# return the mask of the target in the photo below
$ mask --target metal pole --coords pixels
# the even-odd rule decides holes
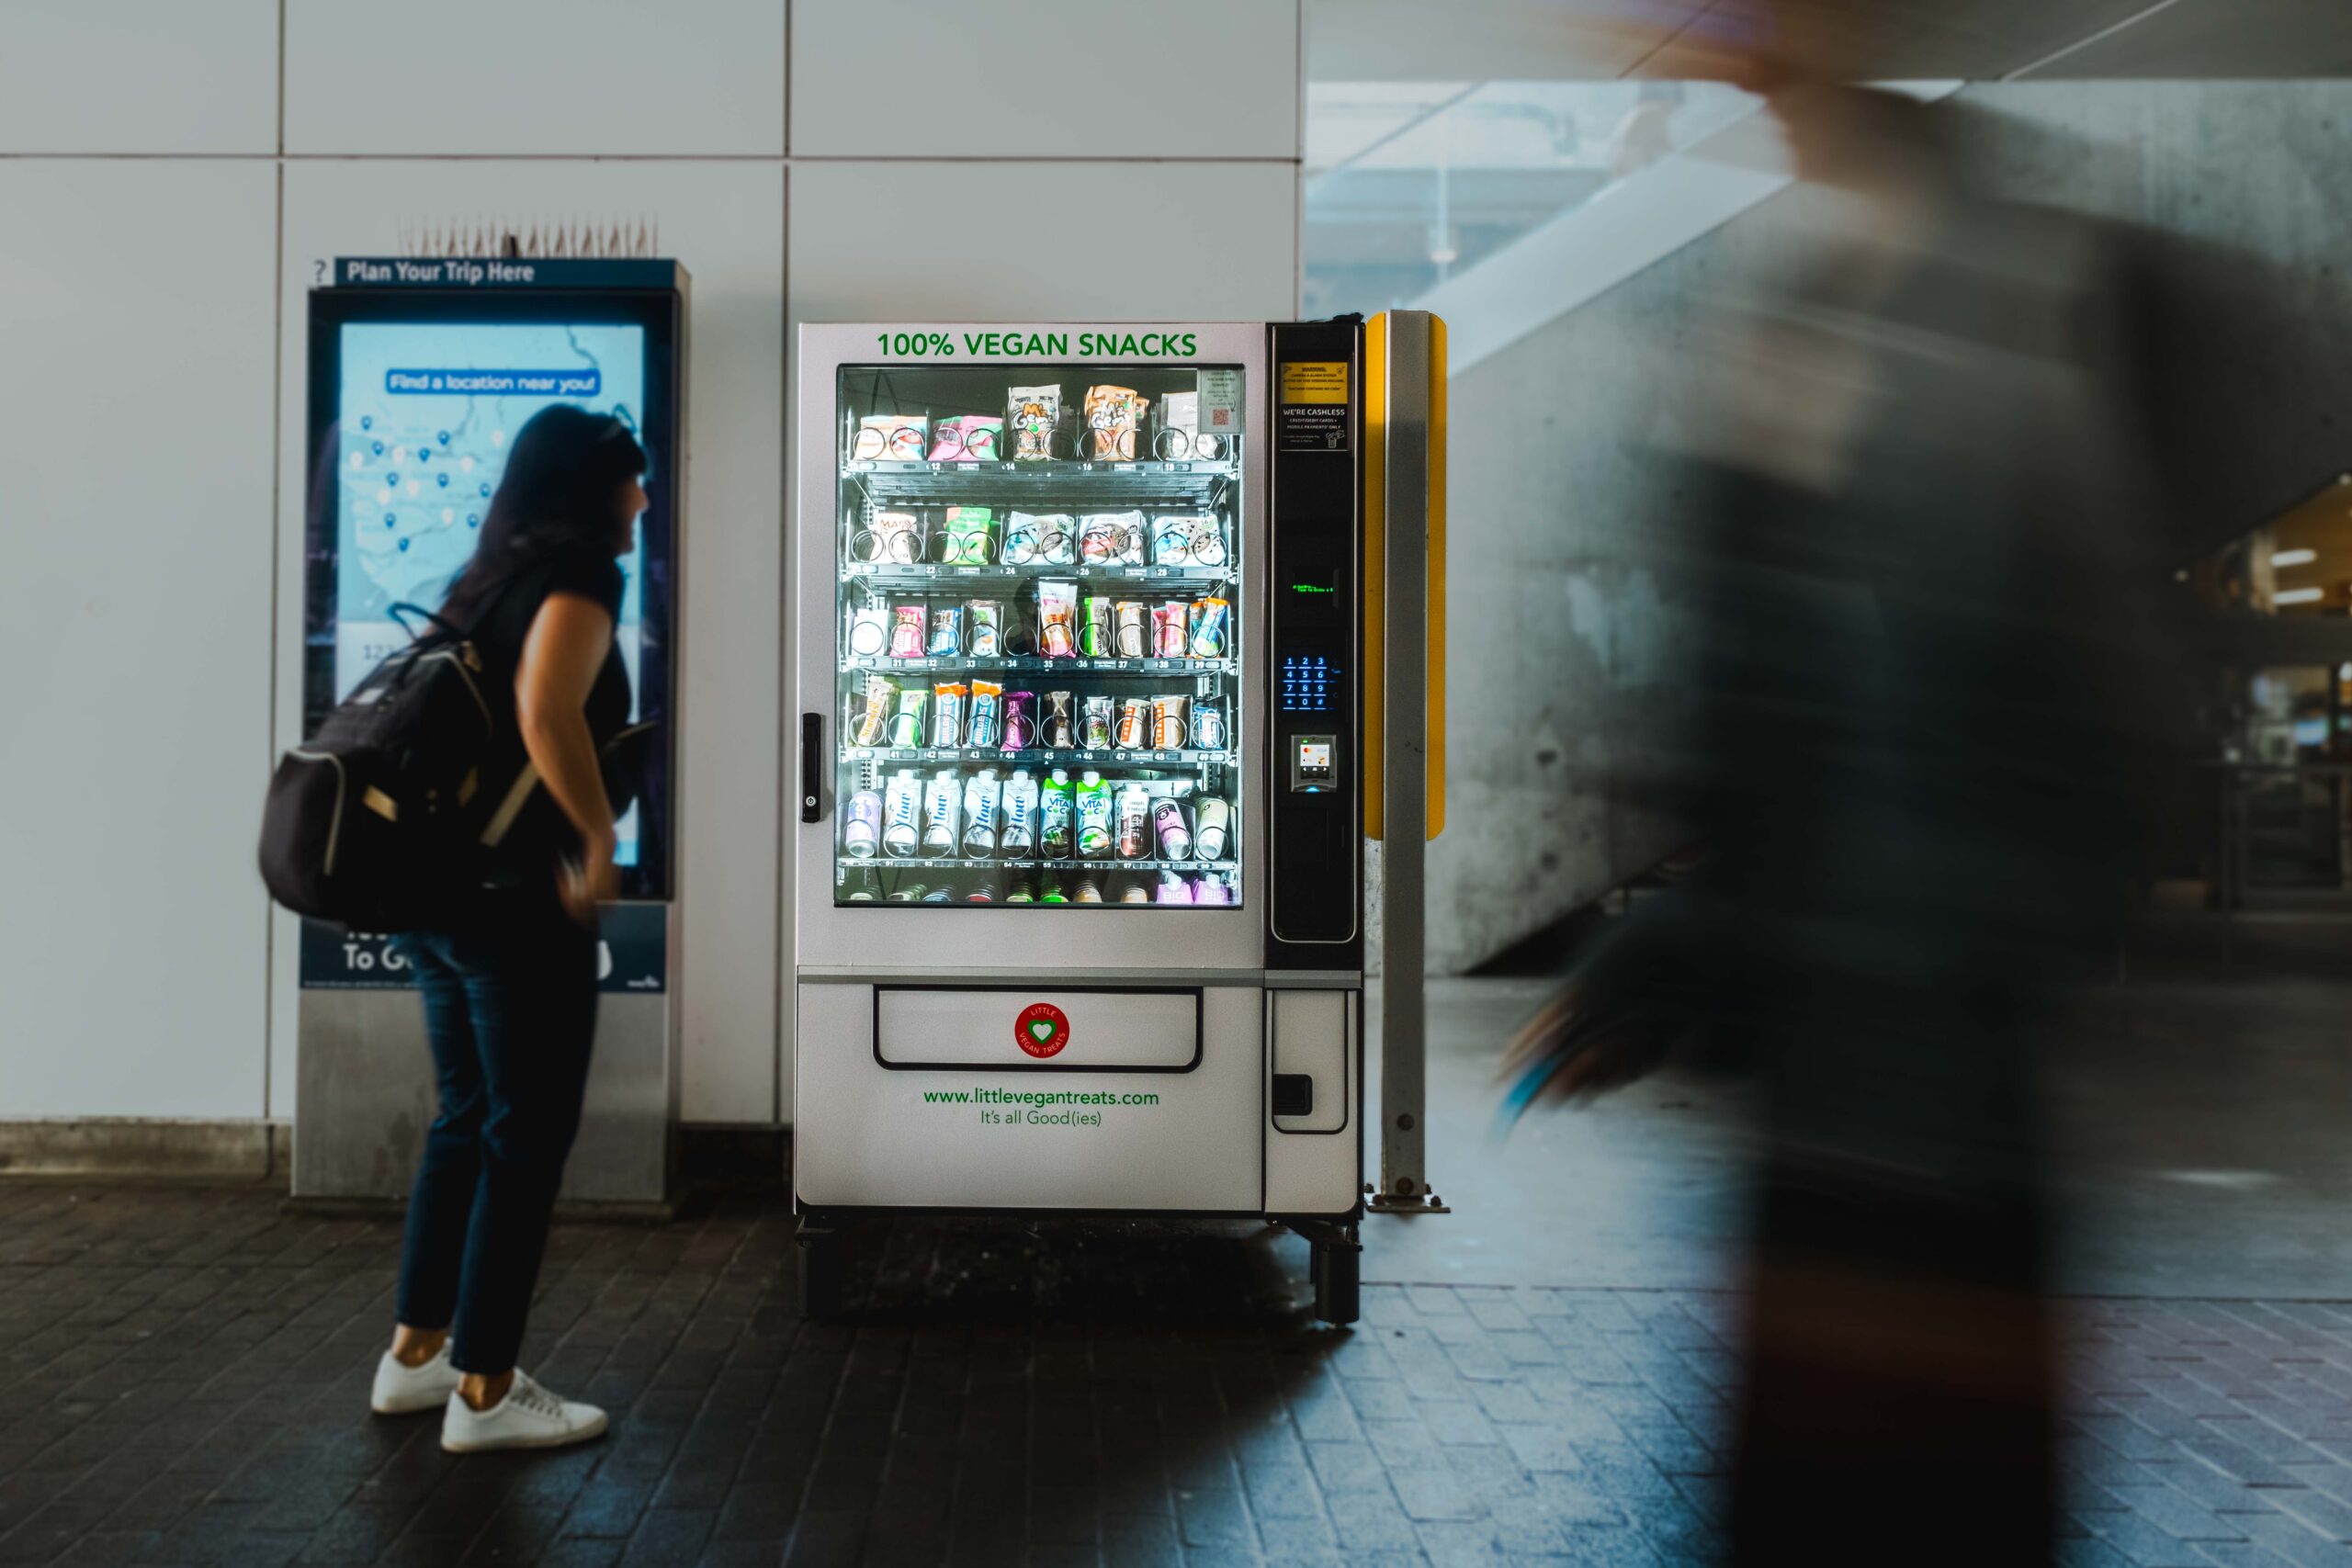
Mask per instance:
[[[1384,698],[1381,1041],[1382,1054],[1381,1179],[1373,1207],[1392,1210],[1429,1210],[1425,1156],[1426,1043],[1424,874],[1427,817],[1429,525],[1430,473],[1429,385],[1431,358],[1430,317],[1424,311],[1390,311],[1385,317],[1388,390],[1385,467]]]

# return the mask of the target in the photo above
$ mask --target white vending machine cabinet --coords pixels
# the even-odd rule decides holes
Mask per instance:
[[[797,469],[797,774],[794,1184],[808,1311],[838,1310],[840,1232],[864,1218],[910,1213],[1281,1222],[1313,1241],[1318,1315],[1353,1320],[1363,1175],[1363,322],[1307,323],[855,323],[800,328]]]

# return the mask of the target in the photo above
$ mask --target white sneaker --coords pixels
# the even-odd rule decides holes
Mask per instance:
[[[454,1390],[448,1396],[441,1443],[446,1451],[461,1453],[498,1450],[554,1448],[589,1440],[603,1434],[608,1426],[605,1413],[595,1406],[562,1400],[519,1369],[503,1401],[487,1411],[476,1411]]]
[[[388,1350],[383,1356],[375,1375],[370,1406],[376,1414],[390,1416],[418,1413],[443,1406],[458,1387],[460,1374],[450,1362],[449,1342],[446,1337],[434,1358],[413,1369],[403,1364]]]

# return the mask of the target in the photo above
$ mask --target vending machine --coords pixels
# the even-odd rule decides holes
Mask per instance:
[[[1366,750],[1366,425],[1401,389],[1367,379],[1367,324],[1355,318],[1314,323],[808,324],[798,338],[795,1187],[808,1310],[837,1306],[841,1232],[865,1218],[907,1213],[1288,1224],[1313,1243],[1317,1314],[1352,1321],[1364,1201],[1364,841],[1367,782],[1385,769]]]
[[[322,259],[309,297],[302,735],[311,734],[368,672],[422,628],[473,554],[514,434],[539,410],[561,402],[621,420],[650,457],[636,548],[620,561],[626,588],[615,636],[631,679],[635,803],[616,823],[623,899],[602,915],[598,1032],[581,1130],[562,1194],[569,1200],[662,1208],[671,1196],[679,1034],[669,976],[674,968],[676,692],[689,278],[684,266],[663,258],[460,256]],[[391,1199],[405,1195],[435,1108],[432,1066],[414,985],[386,935],[301,922],[293,1194],[300,1200]]]

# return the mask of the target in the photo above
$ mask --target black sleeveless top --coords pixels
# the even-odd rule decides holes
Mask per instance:
[[[504,682],[510,694],[528,631],[548,597],[558,592],[575,594],[605,608],[617,629],[625,584],[619,564],[610,556],[591,550],[567,549],[550,553],[524,568],[499,593],[475,629],[472,640],[494,679]],[[492,897],[485,913],[498,919],[560,911],[555,879],[559,862],[580,853],[581,838],[542,782],[536,786],[495,851],[484,891]],[[616,634],[583,705],[590,735],[600,754],[629,724],[632,688]],[[517,729],[509,727],[493,748],[486,787],[503,791],[528,760]],[[625,801],[616,798],[616,813],[625,808]]]

